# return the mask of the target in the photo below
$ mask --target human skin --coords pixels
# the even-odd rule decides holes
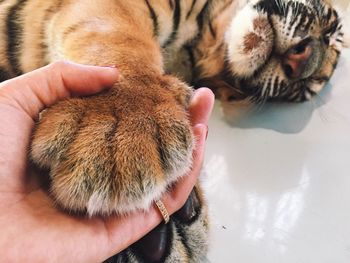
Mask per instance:
[[[86,66],[65,62],[57,62],[16,78],[0,83],[0,223],[0,258],[6,262],[100,262],[110,257],[124,249],[142,237],[161,222],[162,217],[154,205],[147,211],[138,211],[124,216],[116,215],[108,217],[96,217],[90,218],[74,216],[63,212],[56,208],[53,202],[34,174],[30,172],[28,161],[28,151],[31,134],[40,111],[61,99],[73,96],[83,96],[99,92],[111,86],[118,81],[119,75],[117,68]],[[196,148],[193,153],[193,164],[191,172],[184,176],[163,196],[162,200],[170,214],[181,208],[184,204],[199,176],[204,153],[204,149],[208,120],[212,109],[214,98],[210,90],[203,88],[196,91],[189,108],[189,113],[194,133],[197,141]]]

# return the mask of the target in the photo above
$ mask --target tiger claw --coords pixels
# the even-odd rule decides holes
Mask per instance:
[[[188,223],[193,220],[196,216],[200,207],[199,199],[198,199],[197,195],[193,189],[190,195],[185,203],[181,209],[177,211],[174,215],[174,217],[181,221],[181,222]]]
[[[162,223],[159,225],[149,233],[133,245],[133,247],[142,258],[147,262],[152,263],[163,262],[166,256],[169,246],[170,238],[168,229],[170,225]]]

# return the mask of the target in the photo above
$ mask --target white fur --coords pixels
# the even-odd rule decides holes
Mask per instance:
[[[319,82],[315,83],[317,82],[312,82],[309,87],[311,91],[316,92],[314,93],[319,93],[321,91],[325,84],[324,82],[318,83]]]
[[[159,183],[149,192],[144,195],[141,200],[135,200],[131,198],[124,198],[121,200],[114,200],[108,197],[105,197],[104,193],[98,192],[100,191],[95,191],[91,196],[87,204],[87,212],[90,217],[96,214],[103,214],[108,215],[113,213],[122,214],[126,214],[138,210],[148,210],[154,200],[159,199],[166,190],[166,183],[161,184]]]
[[[260,32],[255,32],[253,24],[255,19],[265,19],[267,15],[258,13],[251,5],[247,5],[242,9],[232,21],[226,34],[225,39],[228,46],[228,58],[230,62],[231,70],[241,77],[248,77],[252,75],[256,69],[260,67],[265,61],[271,50],[273,43],[273,37],[267,36],[272,33],[272,28],[266,28],[264,34]],[[245,47],[244,44],[245,36],[250,33],[255,33],[264,39],[263,44],[259,45],[260,46],[248,54],[244,51]]]
[[[174,152],[172,155],[173,161],[172,165],[173,165],[171,174],[165,174],[166,180],[162,182],[159,181],[150,188],[148,182],[144,181],[144,188],[148,189],[150,190],[143,195],[141,200],[136,198],[127,197],[116,200],[114,200],[108,196],[108,188],[102,188],[94,191],[86,205],[87,211],[90,216],[97,214],[110,214],[115,212],[119,214],[124,214],[139,210],[148,210],[154,201],[160,198],[168,190],[167,187],[189,172],[192,161],[192,151],[195,146],[191,145],[186,156],[181,153]]]
[[[95,191],[91,196],[89,199],[87,206],[87,213],[91,216],[101,211],[105,211],[105,212],[109,210],[108,201],[104,196],[103,194],[97,191]]]

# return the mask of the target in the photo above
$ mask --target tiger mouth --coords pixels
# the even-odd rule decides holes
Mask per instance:
[[[264,88],[264,84],[262,85],[253,85],[249,84],[246,80],[240,80],[240,90],[241,94],[240,97],[236,97],[236,100],[249,99],[251,102],[259,104],[269,101],[281,101],[285,100],[294,95],[299,97],[308,94],[307,96],[312,96],[316,94],[315,92],[311,90],[308,84],[313,79],[310,77],[304,79],[287,83],[284,81],[280,82],[279,86],[275,86],[271,85]],[[305,97],[304,99],[301,99],[301,101],[309,98]]]

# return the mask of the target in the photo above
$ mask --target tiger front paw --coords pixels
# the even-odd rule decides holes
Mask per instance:
[[[191,158],[193,146],[193,136],[187,116],[186,110],[192,93],[191,89],[172,77],[164,77],[128,80],[123,80],[106,93],[85,98],[74,98],[60,102],[43,112],[33,137],[31,152],[31,158],[38,166],[50,169],[51,192],[54,199],[59,205],[66,210],[77,212],[86,212],[90,215],[98,214],[123,213],[139,209],[147,209],[153,200],[157,199],[167,188],[171,184],[188,171],[191,164]]]

